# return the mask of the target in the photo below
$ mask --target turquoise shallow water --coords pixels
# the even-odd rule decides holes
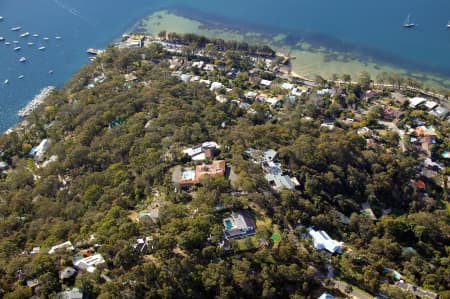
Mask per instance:
[[[10,41],[17,40],[22,49],[17,52],[0,42],[0,131],[4,131],[19,120],[15,113],[24,105],[42,88],[48,85],[61,86],[83,64],[88,62],[85,50],[89,47],[103,47],[118,37],[141,18],[154,11],[167,8],[182,11],[186,14],[231,25],[237,28],[288,33],[291,43],[301,39],[336,50],[353,52],[411,69],[436,73],[450,78],[450,30],[444,27],[450,19],[450,0],[399,0],[395,1],[381,0],[375,1],[345,0],[282,0],[277,2],[265,0],[230,0],[226,1],[212,0],[160,0],[98,1],[78,0],[1,0],[0,5],[0,16],[5,17],[0,23],[0,35]],[[419,26],[410,30],[401,27],[408,12]],[[20,38],[19,34],[26,31],[40,34],[40,39],[30,37]],[[13,32],[9,29],[14,26],[21,26],[23,31]],[[26,63],[17,62],[22,55],[28,59]],[[41,45],[47,46],[42,53],[36,49]],[[7,85],[2,84],[5,79],[11,82]],[[34,46],[27,46],[29,41],[34,42]],[[24,79],[19,80],[18,75],[25,75]],[[52,75],[47,74],[49,70],[55,71]],[[49,41],[41,40],[48,35]],[[54,39],[58,34],[62,40]]]

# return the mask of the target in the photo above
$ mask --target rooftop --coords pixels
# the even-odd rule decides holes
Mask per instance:
[[[247,211],[240,211],[238,212],[232,212],[231,217],[227,218],[223,220],[225,237],[228,238],[233,238],[246,236],[255,234],[256,225],[250,215]]]

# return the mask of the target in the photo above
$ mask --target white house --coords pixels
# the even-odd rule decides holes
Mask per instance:
[[[255,98],[258,94],[256,92],[252,91],[248,91],[245,95],[245,97],[249,99],[251,98]]]
[[[409,99],[409,107],[411,108],[415,108],[421,104],[426,102],[427,100],[425,98],[419,97],[416,97]]]
[[[83,294],[78,288],[74,288],[71,290],[69,290],[58,293],[56,296],[57,299],[83,299]]]
[[[335,90],[330,88],[331,89],[322,89],[317,91],[317,94],[322,96],[327,95],[333,95],[335,92]]]
[[[272,84],[272,81],[267,80],[263,79],[260,81],[260,84],[265,86],[268,87]]]
[[[270,98],[265,99],[265,102],[271,105],[272,106],[277,106],[280,102],[280,100],[276,98],[272,97]]]
[[[222,83],[218,82],[213,82],[211,85],[210,90],[213,91],[217,89],[223,88],[224,87]]]
[[[281,86],[282,88],[288,90],[292,90],[294,86],[293,84],[289,83],[285,82],[287,83],[283,83]]]
[[[56,245],[51,248],[48,253],[50,254],[54,254],[55,253],[59,250],[73,251],[75,249],[71,241],[68,241],[61,244]]]
[[[37,147],[31,148],[33,149],[29,152],[29,156],[35,156],[40,157],[44,154],[47,149],[49,145],[49,143],[48,139],[43,139]]]
[[[320,250],[324,249],[332,253],[341,253],[342,251],[342,247],[343,243],[332,239],[331,238],[325,231],[317,231],[311,228],[310,228],[308,232],[309,234],[313,239],[313,244],[316,249]]]
[[[429,100],[427,101],[426,101],[424,105],[425,105],[425,107],[429,110],[431,110],[437,107],[438,105],[439,104],[433,101]]]
[[[204,61],[196,61],[198,62],[193,62],[192,65],[192,67],[199,68],[203,68],[204,64]]]
[[[206,159],[207,157],[206,152],[207,150],[211,150],[213,151],[220,148],[220,147],[216,142],[212,141],[208,141],[194,147],[187,148],[183,150],[183,153],[191,157],[192,160],[197,161],[201,161]]]
[[[200,79],[200,81],[199,82],[204,84],[208,86],[212,85],[211,84],[211,81],[210,80]]]
[[[96,271],[97,267],[103,266],[106,263],[104,259],[101,254],[96,254],[76,261],[74,261],[74,266],[79,269],[85,271],[92,273]]]

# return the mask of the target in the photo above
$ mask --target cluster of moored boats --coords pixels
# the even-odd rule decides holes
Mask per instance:
[[[0,42],[3,42],[7,46],[13,46],[12,50],[19,53],[22,49],[21,45],[23,45],[20,40],[26,40],[26,46],[31,47],[38,43],[41,45],[36,49],[39,51],[44,51],[47,47],[41,44],[41,40],[45,42],[49,41],[51,39],[48,37],[41,37],[39,33],[30,34],[30,32],[24,32],[19,35],[17,40],[7,40],[4,36],[0,36]],[[23,28],[20,26],[16,26],[9,29],[14,32],[20,32]],[[26,63],[27,59],[24,55],[17,60],[21,63]],[[57,35],[53,38],[56,40],[60,40],[63,38]],[[22,75],[18,75],[18,79],[22,79],[26,76]],[[9,84],[9,79],[4,80],[4,84]],[[0,22],[3,21],[4,17],[0,16]],[[49,74],[53,74],[53,70],[49,70]]]

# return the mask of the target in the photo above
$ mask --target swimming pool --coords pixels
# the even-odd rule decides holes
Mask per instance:
[[[226,229],[230,230],[231,229],[233,228],[233,224],[231,220],[227,219],[223,222],[225,222]]]

